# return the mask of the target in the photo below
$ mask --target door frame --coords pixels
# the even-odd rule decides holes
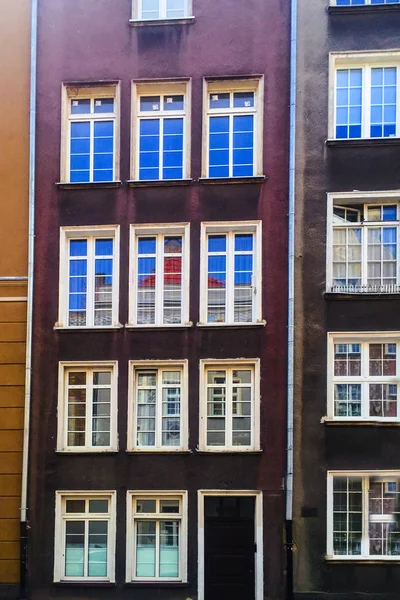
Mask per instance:
[[[254,561],[255,569],[255,600],[263,600],[263,501],[263,492],[255,490],[224,490],[198,490],[198,600],[205,600],[205,558],[204,554],[205,548],[204,523],[204,505],[206,496],[250,496],[255,498],[254,531],[257,550]]]

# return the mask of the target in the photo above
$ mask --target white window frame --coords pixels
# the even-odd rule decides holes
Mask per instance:
[[[204,514],[205,498],[209,496],[251,496],[255,498],[255,512],[254,516],[256,552],[254,557],[255,571],[255,600],[264,600],[264,551],[263,528],[263,492],[256,490],[250,490],[202,489],[198,491],[198,600],[206,600],[205,595],[205,519]]]
[[[188,450],[188,361],[186,359],[169,361],[149,360],[129,361],[129,368],[128,399],[128,435],[127,452],[140,452],[145,453],[158,452],[183,452]],[[181,414],[180,418],[181,424],[181,446],[163,446],[159,444],[152,447],[144,447],[137,445],[137,426],[136,393],[136,378],[137,372],[145,370],[178,370],[182,373],[181,386]],[[158,393],[156,409],[156,440],[160,438],[161,430],[161,419],[162,419],[160,402],[161,398]]]
[[[55,530],[54,553],[54,582],[106,582],[115,583],[115,558],[116,536],[116,491],[111,490],[97,491],[88,490],[86,491],[56,491],[55,502]],[[67,520],[79,520],[80,513],[71,513],[71,519],[63,517],[63,510],[65,500],[80,500],[108,500],[110,509],[108,518],[106,519],[103,513],[99,513],[97,518],[90,519],[81,517],[81,520],[109,520],[108,532],[107,565],[107,577],[65,577],[65,524]]]
[[[136,21],[146,23],[146,22],[151,23],[159,21],[176,22],[174,21],[180,22],[179,21],[188,19],[193,18],[193,4],[192,0],[185,0],[185,14],[183,17],[171,18],[166,16],[166,7],[167,5],[166,0],[158,0],[160,9],[159,10],[160,15],[159,18],[152,20],[143,19],[142,14],[142,0],[132,0],[132,17],[131,21]]]
[[[129,319],[128,326],[140,328],[166,328],[187,327],[192,324],[189,320],[190,276],[190,223],[177,223],[163,224],[158,224],[130,225],[130,265],[129,269],[130,273],[129,282]],[[164,236],[173,236],[178,235],[183,237],[182,244],[182,321],[179,323],[163,323],[163,281],[162,277],[163,269],[163,254],[157,249],[161,245],[160,238],[157,238],[157,248],[156,263],[161,285],[156,285],[155,318],[155,323],[151,324],[137,324],[137,290],[138,286],[137,261],[137,247],[136,242],[138,237],[147,236],[151,237]]]
[[[204,359],[200,360],[199,403],[200,416],[199,439],[199,449],[201,452],[220,453],[242,453],[260,451],[260,360],[257,358],[253,359]],[[252,417],[252,444],[248,446],[227,445],[223,446],[207,446],[207,372],[210,368],[218,370],[233,369],[251,369],[253,373],[252,406],[253,410]],[[226,426],[225,432],[232,434],[232,429],[229,430],[228,426],[231,415],[232,398],[227,397]]]
[[[381,562],[396,562],[400,563],[400,556],[371,555],[366,551],[369,542],[368,527],[369,523],[368,519],[369,515],[368,498],[368,477],[382,482],[389,481],[400,478],[400,471],[393,470],[375,471],[361,471],[327,471],[327,550],[326,559],[332,561],[341,561],[362,562],[366,561]],[[334,477],[358,477],[363,479],[363,505],[362,518],[363,524],[362,551],[361,555],[334,555],[333,550],[333,483]],[[378,522],[384,522],[383,520]]]
[[[389,51],[371,52],[330,53],[329,60],[329,119],[328,136],[330,140],[336,140],[345,142],[353,139],[390,140],[396,139],[400,137],[400,50],[387,50]],[[370,90],[370,74],[371,68],[378,68],[380,67],[397,67],[397,73],[396,125],[396,135],[391,137],[370,137],[370,115],[371,111]],[[362,69],[362,113],[361,138],[336,138],[336,71],[339,69]]]
[[[231,222],[201,222],[200,289],[200,321],[197,325],[203,325],[209,327],[238,326],[247,326],[257,324],[263,324],[261,311],[262,307],[262,238],[261,221],[247,221]],[[242,233],[252,233],[254,237],[253,260],[253,317],[251,322],[236,322],[233,320],[234,316],[234,305],[233,301],[234,295],[233,290],[234,254],[231,250],[229,255],[227,247],[227,266],[226,315],[228,318],[223,322],[207,322],[208,300],[208,251],[207,238],[209,234],[231,234],[231,236]]]
[[[145,582],[149,583],[168,582],[176,582],[187,583],[187,562],[188,540],[188,493],[184,490],[159,490],[137,491],[127,490],[127,530],[126,537],[127,541],[126,564],[126,582]],[[180,529],[179,548],[179,576],[175,578],[156,577],[152,578],[144,578],[135,576],[136,554],[136,547],[133,504],[135,499],[151,499],[164,500],[179,499],[181,508],[181,512],[179,517],[181,525]],[[159,513],[153,520],[176,520],[176,513],[165,513],[165,518],[160,518]],[[151,520],[151,514],[149,513],[149,520]]]
[[[85,85],[79,84],[63,84],[61,101],[62,113],[60,166],[61,180],[62,183],[70,183],[70,122],[87,121],[91,123],[99,121],[114,121],[114,146],[113,151],[114,155],[113,174],[112,182],[120,180],[120,85],[116,83],[107,84],[103,82],[100,84],[93,83]],[[71,100],[90,99],[92,103],[95,98],[114,98],[114,109],[113,113],[104,113],[80,115],[81,114],[73,115],[70,109]],[[71,185],[85,185],[96,184],[100,185],[109,182],[93,182],[93,148],[91,143],[90,158],[90,166],[91,177],[89,182],[75,183],[71,183]]]
[[[186,78],[184,79],[147,80],[132,81],[131,138],[131,159],[130,163],[131,179],[136,182],[141,183],[148,180],[139,180],[139,164],[140,156],[139,152],[140,144],[140,119],[158,118],[162,120],[169,117],[177,116],[183,118],[183,177],[177,181],[190,179],[191,167],[191,79]],[[161,110],[153,113],[140,113],[140,97],[145,96],[166,96],[168,95],[184,95],[184,110],[177,113],[173,111],[165,111]],[[174,181],[160,177],[158,180],[149,180],[152,182],[162,181],[167,183]],[[162,149],[161,147],[159,168],[161,175],[163,166],[162,159]]]
[[[118,321],[119,305],[119,233],[120,229],[119,225],[105,225],[103,226],[94,226],[60,227],[60,234],[59,286],[59,316],[58,321],[55,326],[56,329],[102,329],[117,328],[122,327]],[[107,326],[94,325],[94,307],[93,303],[94,293],[94,288],[88,278],[88,288],[87,292],[88,304],[86,310],[86,325],[80,325],[76,326],[68,324],[69,316],[68,312],[69,302],[69,274],[68,270],[69,264],[68,239],[81,239],[92,238],[113,238],[113,279],[112,302],[112,324]],[[94,256],[88,256],[87,259],[91,271],[93,271],[94,263]]]
[[[327,399],[328,397],[328,413],[327,420],[351,422],[378,422],[386,423],[391,422],[400,423],[400,332],[370,332],[342,333],[330,332],[328,336]],[[375,417],[369,415],[369,409],[368,386],[371,383],[383,384],[383,379],[385,383],[393,384],[398,386],[397,410],[397,417]],[[396,343],[396,376],[373,376],[365,375],[368,371],[368,350],[367,345],[375,343]],[[334,416],[334,387],[335,383],[353,383],[361,385],[361,398],[362,416],[352,417]],[[354,343],[361,344],[362,348],[361,363],[363,372],[362,376],[347,376],[334,377],[334,344],[350,344]]]
[[[209,120],[210,116],[222,116],[246,114],[250,114],[254,115],[254,128],[253,177],[263,177],[263,146],[264,106],[264,76],[259,77],[230,79],[228,80],[221,79],[205,78],[203,81],[203,133],[202,156],[202,178],[209,178]],[[214,93],[226,93],[243,92],[245,91],[254,92],[254,106],[250,111],[245,109],[237,108],[209,110],[209,94]],[[231,135],[229,148],[230,154],[230,175],[226,178],[221,178],[221,182],[225,179],[241,179],[241,177],[233,177],[231,172],[233,167],[232,159],[233,145],[233,140]]]
[[[326,292],[337,292],[333,283],[333,239],[334,217],[333,211],[334,207],[342,205],[346,206],[350,205],[356,209],[363,208],[363,205],[375,205],[396,204],[400,217],[400,190],[391,190],[387,191],[345,192],[327,194],[327,234],[326,245]],[[386,293],[400,293],[400,221],[386,221],[385,224],[393,223],[393,227],[397,227],[397,267],[396,272],[397,282],[396,286],[390,286]],[[346,293],[355,293],[359,294],[368,293],[374,293],[373,289],[369,290],[366,285],[366,278],[364,274],[365,290],[342,290]],[[362,256],[362,270],[365,274],[367,263],[367,244],[364,244],[364,250]],[[365,225],[361,223],[360,228],[367,226],[379,225],[379,222],[365,222]],[[377,293],[385,293],[384,289],[380,289]]]
[[[59,362],[58,388],[57,452],[80,453],[95,453],[114,452],[118,451],[117,412],[118,361],[95,361],[77,362]],[[87,371],[102,370],[111,371],[110,415],[110,445],[98,447],[92,445],[78,446],[68,446],[68,400],[67,395],[68,389],[67,385],[68,377],[68,373],[75,370],[89,372]],[[86,423],[91,422],[93,403],[87,397],[87,408]],[[85,429],[86,439],[91,432],[91,424],[90,427]]]

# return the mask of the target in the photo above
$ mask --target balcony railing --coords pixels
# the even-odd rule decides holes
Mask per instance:
[[[383,284],[379,285],[375,284],[353,285],[350,284],[340,285],[333,284],[328,291],[333,293],[352,294],[395,294],[400,293],[400,285],[394,284]]]

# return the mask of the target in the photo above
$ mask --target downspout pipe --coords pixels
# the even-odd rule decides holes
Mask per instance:
[[[30,106],[29,129],[29,171],[28,224],[28,274],[27,307],[26,352],[24,421],[21,502],[20,529],[20,599],[24,600],[28,599],[28,473],[29,451],[30,417],[32,360],[32,327],[33,305],[34,271],[35,186],[35,178],[36,142],[35,138],[36,128],[36,84],[37,62],[37,22],[38,0],[31,0],[31,38],[30,61]]]
[[[286,600],[292,600],[294,591],[293,556],[293,489],[294,469],[293,465],[294,425],[294,280],[295,258],[295,225],[296,141],[296,105],[297,83],[297,0],[291,0],[290,60],[290,112],[289,135],[289,177],[288,220],[288,345],[287,349],[288,361],[287,386],[287,451],[286,490],[286,566],[287,570],[286,587]]]

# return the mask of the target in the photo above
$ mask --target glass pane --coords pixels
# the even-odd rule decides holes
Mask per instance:
[[[89,533],[88,540],[89,544],[88,553],[88,577],[107,577],[107,549],[108,527],[108,521],[89,521]]]
[[[85,500],[66,500],[66,512],[69,513],[85,513]]]
[[[136,512],[139,513],[155,513],[156,511],[156,500],[148,500],[145,499],[141,500],[136,500]]]
[[[178,513],[180,512],[179,507],[179,500],[161,500],[160,503],[160,512],[163,513]]]
[[[65,577],[84,577],[84,545],[85,521],[66,521],[66,528],[65,553]]]
[[[91,112],[90,109],[90,99],[72,99],[71,102],[71,114],[88,114]]]
[[[99,98],[94,100],[94,112],[97,113],[110,113],[114,112],[114,98]]]
[[[179,573],[179,522],[175,521],[167,522],[160,521],[160,563],[159,567],[160,573],[160,577],[178,577]]]
[[[156,521],[137,521],[136,528],[137,528],[136,539],[136,577],[155,577],[156,573]]]

